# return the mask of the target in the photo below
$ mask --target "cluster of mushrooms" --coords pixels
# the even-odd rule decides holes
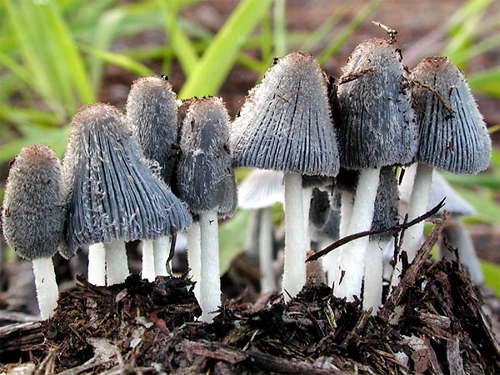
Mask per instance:
[[[50,317],[57,306],[58,292],[51,259],[56,250],[69,259],[79,248],[88,247],[88,279],[94,285],[110,285],[123,282],[129,274],[125,245],[127,241],[141,240],[143,255],[142,277],[149,280],[169,274],[169,261],[177,233],[185,232],[191,277],[196,281],[195,293],[203,312],[200,320],[211,322],[221,302],[219,270],[218,221],[232,216],[237,207],[238,193],[233,168],[246,167],[283,172],[277,179],[272,174],[259,180],[263,187],[268,179],[284,185],[285,245],[282,287],[286,299],[295,296],[306,283],[306,255],[311,247],[310,221],[325,233],[337,230],[340,238],[372,229],[392,227],[402,215],[398,203],[400,193],[396,176],[405,166],[417,165],[407,213],[409,221],[426,212],[434,168],[454,173],[474,174],[487,168],[491,154],[491,140],[462,72],[444,57],[428,57],[410,72],[402,64],[402,56],[393,39],[371,39],[359,44],[350,57],[337,84],[324,73],[313,55],[293,52],[276,60],[259,85],[250,91],[238,116],[232,123],[222,100],[214,96],[178,101],[166,77],[145,77],[135,81],[128,96],[125,116],[112,106],[100,103],[84,106],[73,118],[65,155],[61,163],[52,150],[43,145],[26,146],[12,163],[3,205],[3,227],[6,240],[22,258],[32,259],[42,319]],[[382,301],[384,252],[394,258],[394,233],[386,230],[383,234],[360,237],[322,258],[324,274],[335,295],[350,300],[363,299],[363,308],[376,310]],[[422,242],[423,226],[422,222],[405,231],[400,251],[411,262]],[[391,283],[396,286],[402,268],[401,257],[395,257]],[[261,263],[264,287],[270,261],[262,250]]]

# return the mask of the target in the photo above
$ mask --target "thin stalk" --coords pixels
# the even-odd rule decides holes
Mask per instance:
[[[285,200],[284,204],[285,216],[285,240],[283,286],[285,300],[296,295],[300,292],[306,281],[306,266],[305,262],[307,247],[305,242],[306,238],[305,232],[303,206],[302,178],[300,174],[291,172],[287,172],[284,176],[284,184]]]
[[[360,297],[366,258],[366,252],[369,240],[368,236],[357,239],[347,244],[340,251],[340,271],[336,277],[334,292],[335,296],[341,298],[346,297],[348,301],[353,301],[355,296]],[[370,229],[373,217],[374,207],[374,203],[376,198],[380,174],[380,168],[361,170],[355,196],[351,219],[349,225],[348,234],[352,234],[362,232]]]
[[[372,307],[372,315],[376,315],[382,303],[383,279],[383,251],[389,241],[369,241],[366,257],[366,261],[364,277],[363,304],[363,309],[367,310]]]
[[[155,280],[155,268],[154,253],[153,240],[142,240],[142,278],[152,282]]]
[[[104,243],[98,243],[89,246],[88,255],[88,281],[92,284],[98,286],[106,286],[106,261]]]
[[[200,303],[200,291],[201,269],[201,250],[200,225],[198,221],[193,221],[192,225],[187,233],[187,249],[188,265],[190,269],[191,280],[195,282],[194,291],[195,296]]]
[[[217,310],[221,304],[221,288],[219,270],[219,253],[218,230],[218,221],[217,210],[212,210],[200,214],[199,221],[200,226],[201,252],[201,272],[200,289],[201,295],[200,306],[202,310],[202,315],[200,319],[205,322],[212,322]]]
[[[128,264],[127,254],[124,241],[117,240],[105,245],[104,243],[106,264],[107,284],[108,286],[123,283],[130,274]]]
[[[169,259],[171,244],[171,236],[162,236],[157,239],[153,241],[154,259],[155,276],[167,276],[169,275],[167,267],[167,263]]]
[[[272,206],[261,209],[259,235],[259,262],[260,274],[261,294],[267,293],[276,289],[276,281],[273,263],[273,233],[272,210]]]
[[[32,265],[35,278],[35,282],[38,304],[42,321],[49,318],[54,315],[54,311],[57,307],[57,301],[59,297],[58,287],[56,281],[52,258],[50,257],[46,257],[42,258],[37,258],[32,260]]]

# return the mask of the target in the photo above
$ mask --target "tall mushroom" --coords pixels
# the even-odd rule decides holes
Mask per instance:
[[[181,154],[178,171],[178,186],[181,198],[187,203],[191,212],[199,218],[201,251],[200,258],[200,275],[199,286],[194,286],[199,289],[199,301],[202,312],[201,320],[211,322],[221,302],[221,294],[219,266],[218,219],[232,216],[236,208],[237,202],[237,193],[231,155],[228,143],[228,134],[229,116],[223,102],[220,98],[210,97],[192,101],[183,121],[180,142]]]
[[[181,231],[189,227],[191,223],[191,217],[185,206],[160,179],[153,175],[136,141],[123,118],[116,108],[105,104],[97,103],[82,108],[73,118],[66,152],[63,161],[63,174],[65,189],[65,203],[67,211],[66,240],[70,247],[75,248],[89,244],[89,281],[98,285],[104,285],[106,281],[104,276],[105,266],[109,285],[116,283],[123,282],[129,273],[124,242],[136,240],[152,240],[161,236],[170,235],[173,227]]]
[[[7,242],[20,257],[31,260],[33,267],[39,308],[42,320],[52,316],[57,304],[59,294],[52,259],[62,239],[64,216],[62,201],[63,188],[60,161],[51,149],[43,145],[30,145],[22,149],[13,162],[9,174],[3,204],[2,216],[4,236]]]
[[[306,280],[306,252],[309,247],[306,234],[307,227],[304,213],[302,183],[302,175],[323,176],[334,176],[338,173],[339,163],[335,132],[327,95],[327,79],[316,60],[310,55],[299,52],[293,52],[276,60],[275,64],[266,74],[261,83],[249,92],[247,99],[231,129],[231,144],[236,167],[254,167],[285,172],[284,182],[285,236],[285,261],[283,281],[283,288],[286,292],[285,297],[289,295],[294,296],[301,290]]]
[[[420,134],[420,141],[417,158],[418,164],[410,200],[408,216],[410,221],[426,212],[429,190],[431,185],[433,168],[459,174],[476,174],[488,167],[491,156],[491,140],[482,117],[472,96],[465,78],[458,68],[446,58],[440,57],[429,57],[421,61],[411,72],[412,90],[412,97],[415,104],[415,111]],[[409,228],[405,233],[402,248],[406,253],[409,261],[412,261],[421,244],[424,223],[422,222]],[[396,263],[392,281],[393,286],[398,283],[402,265],[401,257]]]
[[[127,99],[126,108],[127,119],[132,130],[147,159],[155,161],[159,164],[161,179],[173,189],[175,185],[175,170],[179,155],[178,142],[177,105],[176,96],[166,76],[158,77],[141,77],[133,83]],[[143,242],[143,277],[151,281],[158,275],[164,276],[168,274],[166,266],[171,246],[170,236],[161,236],[154,240]]]
[[[409,164],[414,160],[418,145],[418,136],[411,104],[406,71],[402,63],[402,57],[393,40],[371,39],[359,44],[350,56],[339,81],[338,94],[343,120],[338,132],[341,163],[342,167],[360,171],[358,183],[347,234],[349,235],[370,229],[379,180],[380,169],[385,166]],[[350,301],[360,296],[365,263],[366,251],[369,239],[364,237],[349,243],[340,250],[339,270],[336,274],[334,293],[337,297],[345,297]]]

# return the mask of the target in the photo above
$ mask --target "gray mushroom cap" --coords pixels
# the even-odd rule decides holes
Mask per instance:
[[[491,140],[482,117],[471,94],[467,83],[463,75],[457,67],[445,57],[430,57],[421,61],[411,72],[412,88],[412,94],[415,105],[416,116],[420,131],[420,145],[418,153],[418,161],[425,163],[446,171],[458,174],[475,174],[487,168],[491,157]]]
[[[177,145],[178,137],[177,114],[177,105],[176,96],[169,82],[162,78],[152,76],[140,78],[134,81],[127,99],[126,107],[127,119],[132,130],[147,159],[157,161],[161,169],[161,177],[167,184],[171,185],[175,167],[177,163],[179,154]]]
[[[399,216],[398,210],[399,204],[399,192],[398,185],[395,173],[392,167],[385,167],[381,169],[380,176],[380,182],[377,190],[377,194],[374,206],[374,213],[372,221],[371,230],[378,230],[391,227],[397,224]],[[390,230],[382,233],[370,235],[370,240],[387,240],[391,238],[393,234]]]
[[[4,236],[7,242],[16,252],[21,257],[31,260],[39,258],[52,257],[56,252],[62,237],[64,221],[64,212],[62,204],[63,192],[62,179],[60,161],[52,150],[46,146],[35,144],[23,148],[14,160],[10,169],[4,197],[2,215]]]
[[[462,216],[472,216],[477,214],[477,212],[473,206],[462,197],[459,194],[446,180],[441,174],[434,170],[432,182],[429,194],[429,199],[427,209],[429,211],[440,203],[445,198],[444,206],[438,211],[436,215],[442,214],[445,210],[449,212],[453,215]]]
[[[240,115],[233,123],[230,137],[236,167],[252,167],[311,175],[335,176],[338,172],[339,162],[335,131],[328,101],[326,78],[317,61],[310,55],[298,52],[294,52],[278,59],[275,65],[269,69],[261,83],[251,90],[241,110]]]
[[[331,202],[332,198],[330,193],[314,187],[312,194],[309,216],[310,223],[313,229],[311,236],[312,240],[317,240],[322,237],[326,237],[335,240],[339,238],[340,216],[340,211],[332,208]]]
[[[381,39],[370,39],[358,45],[350,56],[346,66],[342,68],[343,73],[339,80],[338,95],[343,120],[338,129],[338,140],[342,167],[349,169],[357,169],[376,168],[393,165],[405,165],[413,162],[418,148],[418,131],[415,123],[408,85],[407,74],[402,63],[401,53],[392,42]]]
[[[180,140],[181,156],[178,171],[178,187],[181,198],[185,200],[192,213],[197,214],[216,209],[221,218],[233,215],[237,205],[237,192],[228,137],[229,116],[221,98],[210,97],[193,100],[183,121]]]
[[[76,248],[86,244],[107,243],[117,240],[129,241],[143,239],[155,239],[161,236],[170,235],[173,226],[182,232],[191,225],[191,217],[184,204],[170,191],[169,187],[152,174],[144,157],[136,141],[123,118],[116,108],[105,104],[97,103],[82,108],[73,118],[66,153],[63,160],[63,175],[65,186],[65,202],[67,209],[66,239],[70,247]]]

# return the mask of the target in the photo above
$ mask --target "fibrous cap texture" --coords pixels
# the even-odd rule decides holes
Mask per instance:
[[[412,94],[415,104],[416,116],[420,133],[420,144],[418,154],[418,161],[434,166],[442,170],[459,174],[475,174],[487,168],[491,157],[491,140],[482,117],[471,94],[467,83],[463,75],[457,67],[445,57],[430,57],[421,61],[413,70],[411,74],[412,86]]]
[[[103,242],[108,243],[114,240],[128,241],[142,239],[152,239],[171,234],[172,226],[182,231],[191,225],[191,218],[185,206],[171,191],[169,187],[151,173],[147,162],[126,123],[117,109],[111,106],[99,103],[83,107],[73,118],[66,152],[63,162],[63,174],[65,186],[65,202],[67,209],[66,240],[73,249],[83,245]]]
[[[251,90],[238,118],[234,121],[231,131],[231,145],[237,167],[253,167],[312,175],[336,176],[339,167],[338,152],[334,127],[327,96],[327,80],[317,61],[310,55],[298,52],[293,52],[277,60],[276,64],[267,72],[260,85]]]
[[[60,161],[51,149],[43,145],[29,145],[22,149],[13,162],[9,174],[4,197],[2,214],[4,235],[8,243],[21,258],[33,259],[45,257],[53,257],[62,238],[64,215],[62,200],[63,188]]]
[[[392,165],[403,165],[412,163],[416,155],[418,144],[418,134],[411,105],[410,94],[407,77],[399,50],[389,41],[381,39],[370,39],[358,45],[351,55],[339,80],[338,95],[343,120],[339,127],[338,136],[341,163],[342,167],[349,169],[377,168]]]
[[[171,184],[171,180],[178,158],[178,151],[176,146],[178,137],[177,114],[177,105],[176,96],[169,82],[162,78],[156,77],[144,77],[134,81],[127,99],[126,107],[127,119],[135,137],[141,147],[146,158],[157,161],[161,169],[161,177],[167,184]]]
[[[190,105],[182,124],[180,145],[181,155],[178,171],[178,177],[179,191],[181,198],[185,200],[192,212],[196,214],[212,210],[217,210],[220,217],[227,217],[233,214],[237,205],[237,193],[228,136],[229,116],[223,102],[220,98],[211,97],[194,100]]]

